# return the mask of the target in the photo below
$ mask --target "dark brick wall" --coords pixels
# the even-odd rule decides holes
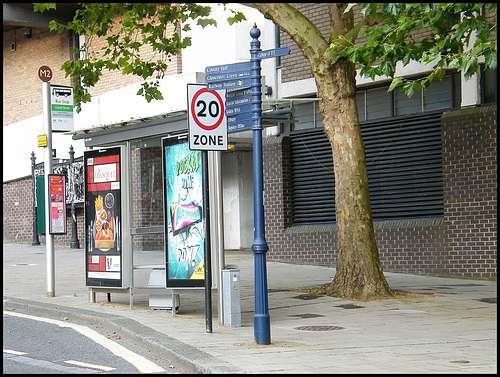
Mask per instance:
[[[446,223],[445,231],[449,257],[446,261],[446,266],[455,274],[463,276],[488,276],[496,272],[497,250],[497,112],[496,106],[479,107],[450,112],[443,115],[443,172],[445,201],[444,212]]]
[[[382,266],[385,271],[411,273],[428,275],[485,278],[496,277],[497,259],[496,242],[497,213],[496,160],[496,106],[488,106],[444,113],[442,120],[442,134],[444,201],[444,218],[391,221],[376,221],[374,225]],[[264,192],[266,239],[269,247],[268,260],[284,262],[336,266],[336,226],[332,224],[293,227],[291,223],[290,156],[289,138],[284,136],[265,139],[263,151],[264,167]]]

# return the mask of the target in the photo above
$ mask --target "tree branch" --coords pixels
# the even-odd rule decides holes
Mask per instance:
[[[312,62],[324,59],[324,55],[329,45],[327,40],[313,23],[299,11],[292,6],[286,3],[253,3],[252,5],[256,8],[268,19],[270,19],[278,25],[289,34],[291,38],[295,41],[306,57]]]

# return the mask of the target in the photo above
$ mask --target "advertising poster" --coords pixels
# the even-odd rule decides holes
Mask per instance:
[[[65,199],[66,201],[65,192],[65,177],[61,175],[56,175],[48,174],[49,184],[49,192],[50,214],[50,234],[66,234],[66,208]]]
[[[121,221],[121,203],[120,166],[120,148],[111,148],[106,150],[84,151],[85,187],[85,200],[86,260],[87,286],[107,286],[120,287],[122,283]]]
[[[206,241],[206,209],[204,203],[206,186],[204,182],[203,167],[206,163],[203,152],[190,150],[187,135],[183,138],[175,137],[163,138],[164,201],[166,252],[166,287],[204,287],[205,271],[205,263],[204,259],[205,249],[208,245]]]

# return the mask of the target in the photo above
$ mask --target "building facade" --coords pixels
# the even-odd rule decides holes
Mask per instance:
[[[409,99],[403,93],[387,92],[389,81],[381,79],[374,81],[358,78],[358,105],[363,137],[365,142],[374,225],[382,266],[385,271],[431,275],[482,278],[496,278],[497,253],[496,176],[496,71],[481,72],[471,80],[465,81],[458,72],[450,71],[442,81]],[[288,115],[290,122],[266,124],[263,141],[265,226],[269,260],[291,263],[313,264],[336,267],[336,239],[334,181],[331,147],[323,131],[315,84],[309,64],[291,38],[270,22],[261,18],[257,20],[262,32],[262,50],[289,45],[292,54],[263,63],[264,84],[270,88],[263,97],[263,110]],[[226,60],[215,61],[216,53],[199,61],[200,68],[183,73],[182,68],[192,64],[192,51],[179,56],[164,84],[167,107],[162,109],[153,103],[147,112],[135,107],[137,84],[111,77],[96,90],[93,102],[84,107],[71,142],[80,145],[80,155],[84,149],[123,145],[130,155],[132,178],[130,183],[132,244],[134,251],[157,251],[160,255],[164,247],[164,209],[162,189],[161,139],[165,136],[187,132],[185,83],[203,83],[203,66],[248,60],[249,56],[241,53],[242,45],[249,46],[250,21],[239,28],[234,55]],[[253,240],[252,145],[250,131],[229,137],[235,148],[222,154],[224,239],[226,249],[249,249]],[[15,178],[4,179],[4,242],[32,243],[32,177],[25,174]],[[12,39],[20,38],[21,29],[4,30],[4,88],[8,76],[9,93],[16,93],[16,84],[10,73],[17,63],[10,51]],[[316,23],[325,35],[329,32],[326,4],[304,3],[294,5]],[[18,124],[41,113],[41,102],[35,111],[4,115],[4,125]],[[58,61],[66,60],[73,42],[68,36],[58,35]],[[83,229],[83,205],[77,208],[78,236],[83,247],[85,236]],[[29,61],[34,53],[16,44],[18,60]],[[428,67],[412,66],[399,74],[413,76],[425,73]],[[35,102],[39,83],[35,80],[26,88]],[[55,244],[67,247],[70,236],[55,236]],[[8,104],[8,109],[26,105],[24,97]],[[57,38],[46,31],[38,38]],[[43,62],[36,60],[31,66],[36,70]],[[119,118],[125,112],[127,119]]]

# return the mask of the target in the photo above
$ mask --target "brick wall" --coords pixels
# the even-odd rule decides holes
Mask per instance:
[[[32,244],[33,240],[33,207],[32,178],[29,176],[3,184],[3,243],[9,243]],[[70,248],[72,236],[71,208],[68,204],[66,215],[67,220],[66,225],[66,234],[54,235],[54,244],[61,247]],[[84,219],[83,206],[81,205],[76,207],[77,229],[77,236],[80,244],[80,248],[84,248]],[[38,239],[41,245],[45,245],[45,235],[39,235]]]
[[[65,73],[61,69],[62,63],[70,58],[70,54],[72,47],[72,40],[64,33],[51,32],[46,28],[32,28],[32,39],[25,39],[22,34],[25,28],[17,29],[3,32],[3,124],[6,125],[42,114],[42,99],[41,90],[42,82],[38,76],[38,69],[44,65],[50,67],[53,73],[52,84],[67,86],[71,86],[71,78],[65,78]],[[11,43],[15,43],[15,51],[11,51]]]
[[[496,105],[450,112],[443,115],[443,173],[445,202],[444,211],[446,222],[445,229],[449,255],[446,264],[453,273],[464,276],[480,275],[487,276],[496,273],[497,249],[497,113]]]
[[[11,30],[3,33],[3,124],[7,125],[42,114],[41,81],[38,76],[38,69],[44,65],[50,67],[53,73],[51,84],[55,85],[72,86],[72,78],[65,78],[65,71],[61,70],[62,63],[71,59],[71,51],[73,47],[73,40],[66,32],[60,33],[52,32],[47,28],[36,28],[32,27],[32,39],[25,39],[22,34],[25,28]],[[90,90],[91,96],[98,95],[136,83],[144,81],[141,77],[133,75],[123,75],[121,71],[105,71],[99,83]],[[149,47],[144,47],[140,49],[143,59],[165,59],[168,64],[167,75],[182,73],[182,62],[181,55],[171,56],[160,56]],[[92,48],[97,51],[106,43],[104,39],[93,41]],[[166,32],[172,34],[174,30],[172,25],[166,25]],[[15,44],[15,50],[11,51],[12,42]]]
[[[443,115],[442,122],[443,177],[444,191],[444,218],[385,221],[375,221],[374,227],[382,265],[385,271],[441,276],[488,278],[496,277],[497,262],[497,207],[496,200],[497,196],[496,121],[496,105],[450,112]],[[290,150],[288,136],[265,139],[263,146],[264,172],[264,195],[266,240],[269,247],[268,260],[285,262],[313,264],[336,267],[336,224],[301,226],[291,227]]]

